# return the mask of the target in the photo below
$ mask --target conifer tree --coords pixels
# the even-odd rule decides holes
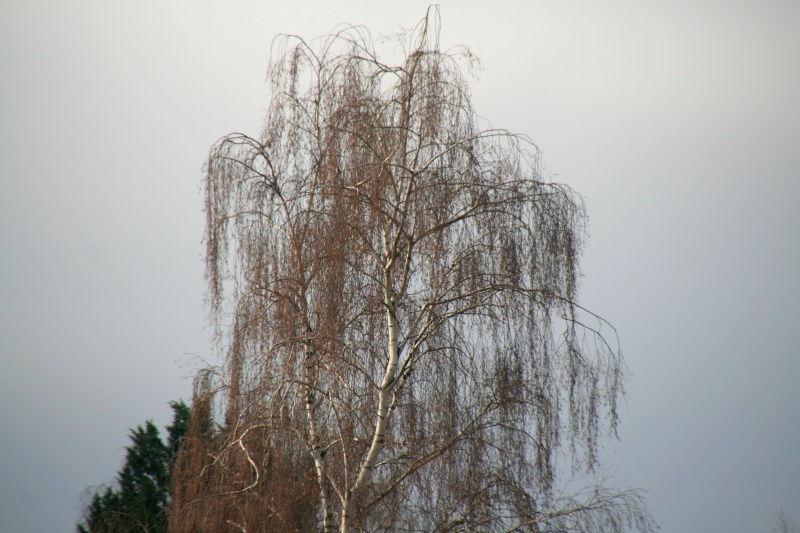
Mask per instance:
[[[95,492],[90,503],[84,510],[81,522],[77,527],[78,533],[166,532],[166,509],[169,499],[170,476],[176,455],[185,432],[189,413],[188,407],[182,401],[170,403],[173,410],[173,424],[167,427],[168,439],[166,445],[161,439],[158,428],[150,421],[130,431],[131,445],[126,447],[126,459],[113,484]]]

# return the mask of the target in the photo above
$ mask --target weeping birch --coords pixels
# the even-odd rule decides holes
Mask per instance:
[[[537,148],[526,136],[484,125],[474,111],[462,67],[475,61],[467,49],[439,50],[437,12],[433,10],[403,42],[406,58],[396,67],[381,63],[366,29],[350,26],[312,43],[291,35],[275,43],[270,71],[271,101],[261,136],[229,134],[212,147],[205,171],[207,298],[227,364],[216,376],[217,405],[225,426],[208,463],[224,472],[224,461],[238,454],[243,471],[230,490],[256,490],[271,468],[263,456],[286,457],[313,482],[316,528],[332,531],[537,531],[554,527],[584,531],[622,531],[629,522],[645,531],[652,525],[640,494],[596,487],[565,499],[557,472],[559,454],[568,453],[576,473],[592,472],[598,465],[598,441],[616,430],[625,369],[611,325],[578,305],[579,258],[584,242],[586,218],[582,198],[565,185],[551,182],[542,175]],[[281,510],[250,506],[249,531],[267,531]],[[259,434],[258,445],[243,437]]]

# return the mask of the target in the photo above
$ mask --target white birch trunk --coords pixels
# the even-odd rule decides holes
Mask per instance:
[[[388,360],[384,378],[379,389],[379,402],[375,427],[371,444],[355,482],[347,494],[343,509],[340,532],[348,533],[350,527],[349,522],[353,498],[370,478],[379,456],[384,446],[386,430],[392,401],[392,391],[396,382],[399,359],[399,352],[397,338],[397,322],[395,308],[395,298],[388,272],[384,271],[384,280],[385,304],[387,308],[388,348]]]
[[[308,423],[311,451],[314,461],[320,489],[320,499],[323,515],[323,528],[326,533],[332,533],[337,529],[331,509],[330,497],[326,480],[326,468],[321,456],[319,443],[320,439],[314,414],[314,391],[313,384],[315,380],[313,365],[313,349],[307,345],[306,350],[305,374],[304,378],[306,382],[305,405]]]

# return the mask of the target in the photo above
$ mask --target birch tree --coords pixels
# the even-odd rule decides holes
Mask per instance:
[[[463,70],[475,60],[466,48],[441,51],[438,41],[438,13],[432,9],[416,29],[404,38],[404,61],[394,67],[380,61],[367,29],[349,26],[315,42],[290,35],[275,43],[270,71],[271,101],[260,137],[231,133],[212,146],[205,173],[206,267],[209,306],[226,363],[202,397],[214,393],[223,435],[207,452],[206,466],[225,471],[226,460],[241,465],[220,494],[255,492],[274,466],[265,457],[286,457],[313,480],[315,527],[325,531],[537,531],[544,530],[619,531],[631,524],[644,530],[652,525],[639,492],[612,491],[598,485],[568,497],[560,491],[559,457],[567,455],[575,472],[592,472],[598,465],[598,441],[616,430],[625,369],[611,325],[578,305],[578,262],[585,236],[585,210],[579,194],[542,176],[537,147],[525,136],[487,126],[474,111]],[[254,509],[252,503],[233,530],[268,531],[282,511],[270,507],[268,490]],[[212,509],[213,490],[175,510],[176,517],[192,508]],[[184,483],[199,472],[187,467],[175,483]]]

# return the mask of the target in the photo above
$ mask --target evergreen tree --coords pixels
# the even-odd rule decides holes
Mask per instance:
[[[150,421],[130,431],[131,446],[126,447],[126,458],[122,468],[118,473],[115,483],[96,492],[93,496],[91,502],[84,510],[82,520],[77,529],[79,533],[108,533],[147,532],[158,533],[167,531],[166,509],[169,499],[170,476],[176,455],[186,429],[189,413],[188,407],[182,401],[170,403],[173,410],[173,423],[167,427],[168,439],[166,445],[161,439],[158,428]]]
[[[171,471],[176,456],[181,443],[187,430],[190,413],[190,408],[183,401],[173,402],[169,403],[173,410],[173,424],[166,427],[169,434],[168,438],[167,447],[169,466],[169,470]]]

